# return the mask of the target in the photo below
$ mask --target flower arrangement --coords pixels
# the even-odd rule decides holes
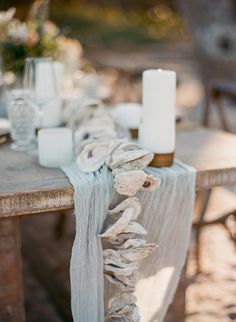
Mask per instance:
[[[0,12],[0,41],[1,53],[5,71],[11,71],[18,74],[22,74],[24,66],[24,61],[26,57],[50,56],[55,59],[65,59],[67,49],[69,51],[68,46],[72,48],[75,55],[74,60],[79,59],[81,54],[82,49],[79,41],[69,39],[61,35],[58,27],[48,19],[49,9],[49,0],[36,0],[31,7],[27,20],[23,22],[14,17],[16,10],[15,8],[11,8],[6,11]]]

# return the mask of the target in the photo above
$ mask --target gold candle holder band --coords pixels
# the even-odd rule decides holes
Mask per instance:
[[[138,138],[139,131],[137,130],[139,129],[129,129],[131,136],[131,137],[135,139]]]
[[[174,151],[173,153],[161,154],[154,154],[154,158],[153,159],[149,165],[153,167],[169,167],[173,164],[174,158]]]

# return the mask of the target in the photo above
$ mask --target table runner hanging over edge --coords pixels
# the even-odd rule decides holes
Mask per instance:
[[[171,168],[147,168],[145,171],[161,179],[161,185],[159,189],[150,193],[144,192],[137,193],[142,205],[142,212],[138,221],[144,226],[148,233],[146,237],[148,242],[156,242],[159,247],[156,252],[149,257],[140,265],[139,278],[135,292],[142,322],[162,322],[175,292],[181,271],[185,261],[190,235],[195,192],[195,182],[196,170],[176,160]],[[74,322],[104,322],[104,311],[110,298],[114,295],[114,287],[106,281],[104,286],[102,245],[98,235],[102,230],[109,207],[124,199],[115,192],[113,185],[113,176],[110,170],[105,166],[93,173],[82,173],[74,162],[72,165],[63,168],[74,188],[74,196],[76,227],[76,234],[72,250],[70,271],[71,285],[71,303]]]

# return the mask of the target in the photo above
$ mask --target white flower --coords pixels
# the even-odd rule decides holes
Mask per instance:
[[[14,40],[16,40],[22,42],[26,42],[28,38],[28,31],[26,23],[21,23],[20,21],[16,20],[14,20],[14,22],[10,24],[8,28],[7,35]]]
[[[45,33],[50,36],[54,37],[58,35],[59,33],[59,28],[52,22],[48,20],[46,21],[45,21],[43,26],[44,30]]]
[[[16,11],[16,9],[12,7],[13,8],[10,8],[6,11],[0,11],[0,26],[8,23],[11,21]]]

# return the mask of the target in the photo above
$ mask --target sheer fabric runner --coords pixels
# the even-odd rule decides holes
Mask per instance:
[[[139,279],[136,290],[137,304],[140,310],[141,322],[162,322],[169,304],[171,303],[186,256],[190,235],[195,192],[195,169],[177,161],[171,168],[146,168],[147,172],[153,175],[159,176],[162,182],[160,188],[153,192],[141,192],[137,194],[142,204],[142,213],[139,218],[139,222],[144,226],[148,233],[146,239],[150,242],[156,242],[159,246],[156,252],[144,260],[139,270]],[[63,169],[74,187],[74,195],[76,226],[76,234],[72,250],[70,271],[71,283],[72,311],[74,322],[104,322],[104,305],[106,309],[109,298],[115,294],[116,288],[107,282],[104,288],[102,248],[101,242],[97,235],[101,232],[108,208],[115,205],[124,198],[115,193],[113,186],[113,175],[105,166],[96,172],[87,174],[79,171],[75,163]]]

